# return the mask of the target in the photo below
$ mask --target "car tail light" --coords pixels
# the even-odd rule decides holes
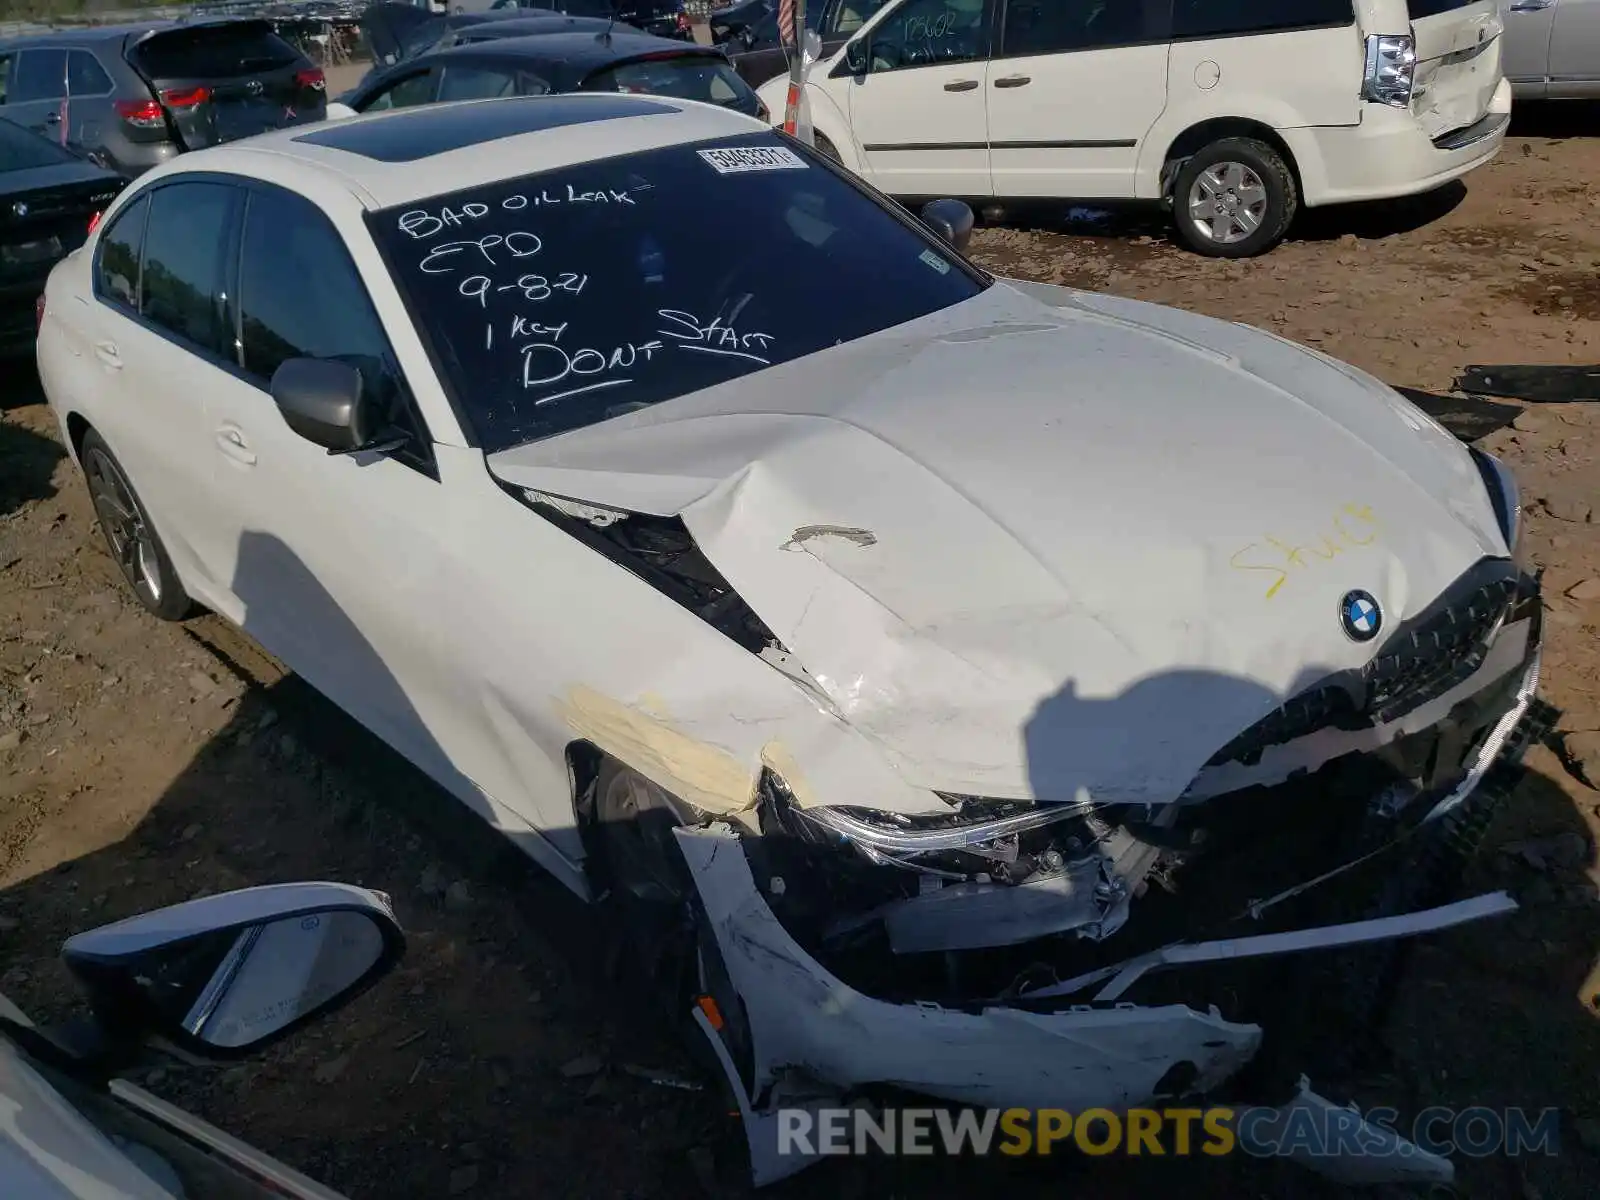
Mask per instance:
[[[169,89],[161,92],[161,99],[168,108],[179,109],[193,108],[210,100],[211,92],[209,88],[201,86],[184,89]]]
[[[115,109],[121,118],[128,124],[138,128],[147,129],[161,127],[164,123],[163,111],[159,103],[153,100],[133,101],[119,100],[114,102]]]
[[[1416,54],[1414,38],[1409,35],[1373,35],[1366,38],[1365,74],[1362,95],[1364,100],[1403,108],[1409,106],[1412,98]]]
[[[98,210],[93,212],[88,221],[87,232],[88,235],[93,235],[100,225],[103,215],[103,211]]]
[[[324,72],[317,68],[307,69],[295,73],[295,84],[300,87],[320,91],[326,91],[326,82]]]
[[[35,305],[36,321],[36,333],[41,329],[46,309],[46,299],[42,292],[36,299]]]

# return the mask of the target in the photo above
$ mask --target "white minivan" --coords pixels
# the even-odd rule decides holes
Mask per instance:
[[[1267,250],[1285,234],[1298,208],[1420,193],[1463,175],[1496,155],[1509,123],[1512,94],[1501,67],[1502,21],[1497,0],[886,0],[857,0],[850,8],[861,26],[843,46],[811,69],[807,98],[818,147],[896,197],[1049,198],[1161,201],[1171,206],[1179,238],[1203,254],[1243,258]],[[786,76],[760,89],[770,111],[783,114]]]

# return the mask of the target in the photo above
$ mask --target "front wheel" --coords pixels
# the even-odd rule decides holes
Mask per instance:
[[[1223,138],[1204,147],[1187,160],[1175,179],[1172,200],[1176,236],[1190,249],[1210,257],[1243,258],[1262,254],[1277,244],[1287,232],[1299,205],[1294,177],[1279,151],[1262,141],[1248,138]]]
[[[665,1025],[697,1052],[703,1041],[690,1013],[701,997],[711,997],[718,1015],[719,1033],[747,1087],[750,1082],[751,1044],[743,1004],[732,984],[714,934],[709,927],[692,878],[672,831],[683,823],[684,810],[657,785],[621,763],[603,760],[594,785],[593,849],[608,920],[619,939],[624,978],[648,996],[647,1003],[665,1018]],[[708,1061],[703,1064],[713,1075],[720,1075],[720,1064]]]

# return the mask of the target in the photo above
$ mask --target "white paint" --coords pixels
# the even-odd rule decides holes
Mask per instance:
[[[1170,150],[1184,133],[1208,121],[1231,119],[1263,124],[1289,145],[1306,206],[1416,194],[1461,176],[1495,157],[1505,128],[1465,148],[1441,151],[1430,138],[1509,110],[1511,89],[1502,76],[1498,0],[1477,0],[1417,22],[1419,100],[1408,110],[1361,102],[1365,36],[1412,31],[1406,0],[1356,0],[1354,25],[954,62],[940,62],[854,75],[839,69],[851,45],[860,50],[902,5],[886,4],[843,46],[811,72],[806,90],[816,130],[836,146],[845,165],[892,195],[1159,199]],[[769,111],[781,113],[786,75],[757,89]],[[1452,50],[1474,49],[1465,60],[1445,61]],[[948,148],[906,148],[942,143]]]
[[[777,1082],[784,1068],[797,1068],[840,1090],[867,1083],[889,1083],[946,1100],[983,1107],[1128,1107],[1151,1099],[1163,1074],[1176,1062],[1189,1061],[1197,1067],[1196,1092],[1213,1088],[1246,1063],[1260,1046],[1261,1029],[1177,1005],[1149,1009],[1129,1006],[1036,1013],[995,1004],[971,1014],[930,1005],[894,1005],[864,995],[830,974],[793,941],[758,894],[737,836],[726,825],[674,831],[705,902],[706,913],[733,983],[746,1002],[755,1062],[754,1095]]]

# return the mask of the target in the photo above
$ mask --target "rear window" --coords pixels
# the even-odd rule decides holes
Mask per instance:
[[[130,53],[131,61],[152,80],[228,78],[291,66],[299,60],[298,52],[263,23],[240,23],[235,25],[198,27],[160,32],[139,43]]]
[[[62,164],[63,163],[80,161],[63,148],[0,117],[0,173]]]
[[[814,156],[768,132],[621,156],[460,191],[370,215],[371,228],[438,370],[482,449],[492,452],[595,423],[834,347],[960,303],[983,290],[984,280],[947,247]]]
[[[1290,4],[1282,0],[1175,0],[1172,17],[1174,39],[1236,36],[1292,29],[1349,25],[1355,20],[1352,0],[1298,0]]]
[[[647,94],[704,102],[736,109],[753,115],[759,102],[753,91],[726,60],[720,57],[693,55],[678,55],[670,57],[631,62],[597,72],[585,81],[583,90]]]

